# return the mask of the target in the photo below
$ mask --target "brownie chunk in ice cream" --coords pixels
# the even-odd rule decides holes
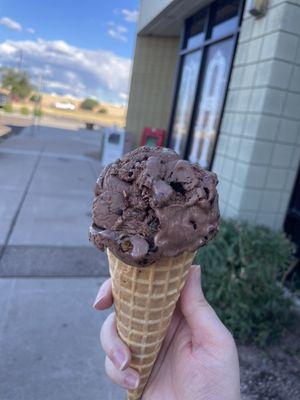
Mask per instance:
[[[218,195],[215,187],[218,182],[216,174],[205,170],[180,158],[173,150],[165,148],[143,146],[125,155],[123,159],[109,165],[104,169],[97,181],[93,206],[93,224],[90,230],[90,238],[101,251],[107,247],[121,260],[130,265],[139,267],[146,266],[164,257],[171,257],[176,256],[186,251],[193,251],[204,245],[215,236],[218,230],[219,220]]]

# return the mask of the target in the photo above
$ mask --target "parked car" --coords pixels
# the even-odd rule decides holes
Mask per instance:
[[[75,105],[69,102],[65,103],[66,102],[57,102],[54,104],[55,108],[63,110],[67,110],[74,111],[76,107],[75,106]]]

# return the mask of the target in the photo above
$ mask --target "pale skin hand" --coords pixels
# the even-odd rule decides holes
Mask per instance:
[[[222,323],[205,299],[201,287],[199,266],[193,266],[190,270],[187,281],[178,303],[161,350],[146,387],[142,399],[149,400],[240,400],[239,364],[235,343],[230,333]],[[112,312],[103,324],[100,335],[102,347],[106,354],[105,366],[107,375],[116,384],[126,389],[138,387],[139,377],[137,372],[128,367],[131,355],[129,350],[119,337],[116,330],[115,316]],[[107,280],[101,287],[97,296],[94,306],[97,310],[103,310],[110,307],[113,303],[111,287],[111,281]]]

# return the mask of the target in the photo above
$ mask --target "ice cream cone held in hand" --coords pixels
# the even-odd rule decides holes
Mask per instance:
[[[131,350],[132,358],[130,366],[138,371],[140,376],[140,385],[137,389],[129,393],[128,399],[140,399],[141,395],[146,384],[160,349],[175,308],[176,303],[186,280],[187,274],[194,257],[194,252],[186,252],[176,257],[163,259],[145,268],[133,268],[122,262],[108,250],[110,272],[112,279],[112,287],[115,305],[117,328],[119,335]]]
[[[107,166],[97,181],[93,206],[93,224],[90,230],[91,241],[101,250],[107,250],[115,307],[118,334],[132,352],[131,367],[138,371],[140,376],[140,383],[137,389],[128,392],[128,399],[137,400],[141,397],[162,344],[173,313],[197,249],[204,245],[217,234],[219,222],[218,195],[216,190],[217,178],[215,174],[181,159],[172,149],[141,147],[128,154],[121,160]]]

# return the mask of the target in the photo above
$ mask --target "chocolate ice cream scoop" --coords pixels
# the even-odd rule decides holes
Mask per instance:
[[[129,265],[141,267],[151,264],[164,257],[171,257],[176,256],[186,251],[194,251],[205,244],[218,233],[219,218],[218,197],[216,186],[218,182],[216,174],[202,169],[197,165],[181,159],[173,150],[165,148],[143,146],[125,155],[123,159],[109,165],[104,169],[97,181],[93,206],[93,224],[90,229],[90,238],[101,251],[107,247],[121,260]]]

